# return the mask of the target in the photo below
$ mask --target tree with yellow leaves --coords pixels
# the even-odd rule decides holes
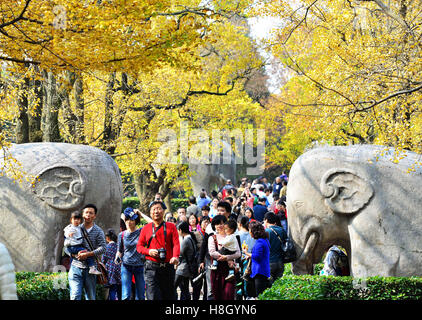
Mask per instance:
[[[182,120],[189,122],[190,129],[199,128],[243,128],[251,126],[251,120],[261,107],[245,92],[245,87],[262,67],[262,63],[250,38],[240,16],[250,3],[246,1],[220,2],[208,7],[193,1],[166,2],[120,1],[12,1],[2,3],[3,22],[0,26],[0,35],[4,41],[0,46],[0,60],[5,60],[2,96],[3,118],[16,122],[16,133],[20,143],[39,141],[60,141],[74,143],[85,143],[99,147],[115,157],[123,172],[132,174],[142,201],[141,209],[145,210],[147,204],[159,189],[166,195],[179,177],[188,175],[186,164],[156,166],[155,160],[160,146],[157,136],[162,128],[178,129]]]
[[[422,91],[422,55],[421,2],[408,0],[374,1],[342,0],[306,0],[293,2],[279,0],[264,3],[259,12],[280,18],[282,27],[274,31],[272,40],[268,43],[272,52],[291,72],[290,80],[282,89],[273,107],[284,114],[283,118],[285,134],[282,143],[284,157],[298,156],[311,141],[323,141],[336,144],[361,143],[371,143],[393,146],[400,150],[410,150],[421,153],[422,125],[421,105]]]

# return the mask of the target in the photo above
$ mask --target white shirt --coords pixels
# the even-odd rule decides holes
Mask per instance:
[[[75,226],[71,224],[69,224],[69,225],[65,227],[64,232],[65,237],[66,237],[64,245],[66,246],[70,246],[81,245],[83,242],[83,238],[81,228],[80,226]],[[70,237],[70,233],[74,233],[72,237]]]
[[[210,234],[214,233],[214,230],[212,228],[211,223],[209,223],[206,228],[205,232],[208,234]]]
[[[235,233],[230,235],[228,235],[218,243],[221,245],[225,248],[231,251],[237,251],[238,249],[238,244]]]

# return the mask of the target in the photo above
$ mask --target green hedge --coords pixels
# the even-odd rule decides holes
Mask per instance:
[[[177,211],[178,208],[182,207],[187,208],[189,205],[188,199],[184,199],[178,198],[180,199],[175,198],[177,199],[171,199],[172,211]]]
[[[418,277],[370,277],[363,279],[355,279],[351,277],[317,276],[306,275],[302,276],[286,275],[274,282],[273,286],[262,293],[259,297],[260,300],[414,300],[418,300],[422,298],[422,278]]]
[[[136,197],[127,197],[123,199],[122,208],[122,213],[127,207],[138,208],[140,203],[140,202],[138,198]]]
[[[138,208],[140,203],[139,199],[136,197],[128,197],[123,199],[122,209],[122,213],[127,207]],[[176,198],[175,199],[171,199],[172,211],[176,211],[180,207],[188,207],[189,205],[188,199],[184,199]]]
[[[297,276],[291,275],[291,265],[287,264],[284,276],[280,279],[276,280],[272,287],[263,292],[259,297],[260,300],[418,300],[422,299],[422,278],[418,277],[371,277],[364,279],[355,279],[351,277],[317,276]],[[17,272],[16,279],[17,293],[19,300],[69,300],[69,288],[67,278],[67,274],[42,272],[43,273],[29,272]],[[104,300],[104,295],[103,286],[97,285],[97,300]],[[63,284],[59,279],[63,279]]]
[[[320,271],[323,269],[324,265],[323,263],[319,263],[314,265],[314,273],[315,275],[319,275]],[[291,267],[292,269],[291,263],[287,263],[289,264],[285,264],[285,269],[283,274],[286,275],[293,275],[292,271]]]
[[[18,299],[21,300],[69,300],[70,298],[69,287],[67,277],[67,273],[55,273],[43,272],[39,273],[35,272],[16,272],[16,283]],[[97,300],[104,300],[103,286],[97,285],[96,292]]]

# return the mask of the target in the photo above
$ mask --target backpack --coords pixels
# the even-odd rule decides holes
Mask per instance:
[[[331,251],[334,253],[335,253],[336,259],[336,267],[333,269],[335,270],[337,275],[340,276],[348,276],[350,275],[350,271],[349,267],[348,258],[346,254],[341,250],[340,251],[334,250]]]
[[[188,267],[190,274],[191,272],[192,277],[195,277],[197,275],[199,267],[199,250],[198,250],[194,240],[190,236],[190,241],[191,241],[194,252],[192,260],[190,261],[186,255],[185,257]]]
[[[297,256],[296,249],[292,241],[289,236],[289,227],[286,233],[286,239],[285,243],[283,247],[283,251],[284,257],[283,259],[284,263],[288,263],[296,261],[298,257]]]
[[[296,260],[296,250],[293,243],[287,235],[285,232],[285,241],[282,240],[279,235],[275,230],[270,227],[269,229],[276,235],[281,243],[283,262],[284,263],[288,263],[292,262]],[[284,234],[284,229],[283,232]]]

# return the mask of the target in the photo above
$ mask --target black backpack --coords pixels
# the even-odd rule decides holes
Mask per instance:
[[[285,234],[285,238],[284,241],[280,238],[279,234],[273,229],[270,227],[269,229],[275,233],[281,243],[283,262],[284,263],[288,263],[292,262],[296,260],[296,251],[293,243],[284,231],[283,229],[283,233]]]
[[[289,237],[287,237],[284,246],[282,247],[283,249],[283,262],[285,263],[289,263],[297,260],[297,257],[296,250],[293,243]]]
[[[350,271],[349,267],[348,258],[346,254],[341,250],[340,251],[334,250],[331,251],[334,253],[335,253],[336,259],[335,267],[334,269],[338,277],[339,276],[348,276],[350,275]]]
[[[193,257],[190,261],[186,255],[185,258],[188,265],[189,270],[192,276],[193,277],[194,277],[198,274],[199,264],[199,251],[195,242],[192,238],[191,236],[190,238],[189,238],[192,244],[193,249],[194,247],[194,252]]]

